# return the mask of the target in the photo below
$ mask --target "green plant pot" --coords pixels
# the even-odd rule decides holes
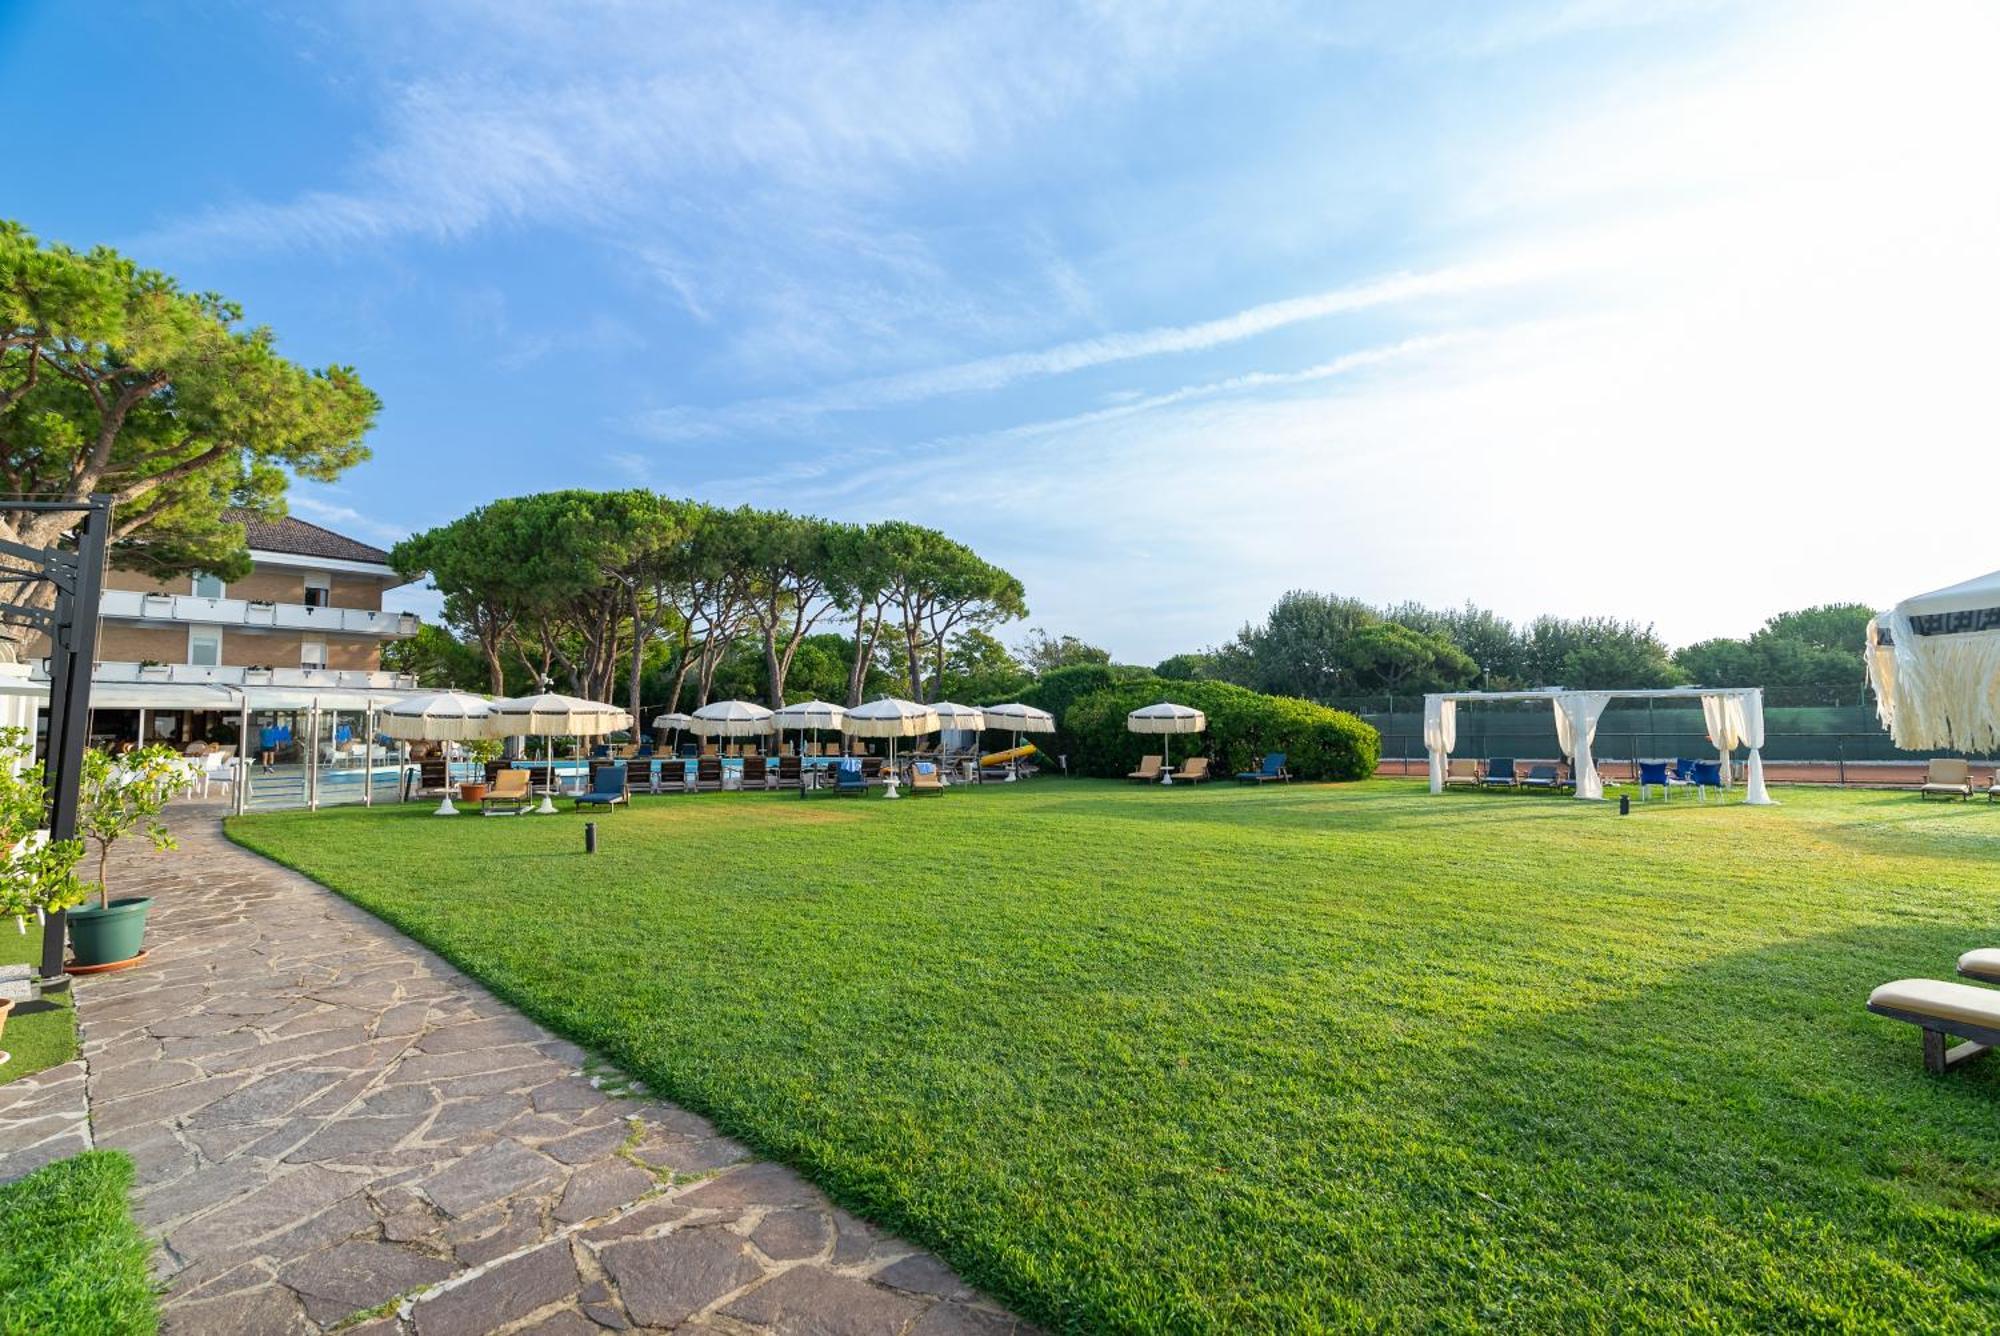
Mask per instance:
[[[107,908],[79,907],[68,910],[68,930],[75,963],[81,966],[107,965],[135,958],[143,947],[146,916],[152,902],[152,897],[114,899]]]

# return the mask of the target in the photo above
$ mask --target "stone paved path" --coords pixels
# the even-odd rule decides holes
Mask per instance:
[[[139,1164],[138,1217],[159,1241],[165,1331],[193,1333],[319,1332],[336,1326],[366,1336],[532,1331],[574,1336],[611,1329],[923,1336],[1024,1331],[1010,1315],[969,1290],[939,1261],[833,1207],[815,1188],[781,1166],[756,1160],[701,1119],[661,1101],[610,1096],[584,1076],[585,1053],[538,1027],[436,957],[319,886],[225,842],[213,806],[184,805],[173,816],[182,851],[157,859],[133,849],[116,860],[115,887],[155,894],[146,967],[77,982],[85,1061],[45,1074],[50,1100],[86,1068],[91,1130],[98,1145],[127,1150]]]

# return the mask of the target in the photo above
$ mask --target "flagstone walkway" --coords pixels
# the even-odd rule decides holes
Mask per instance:
[[[432,954],[317,885],[226,842],[214,806],[186,804],[171,815],[181,852],[156,858],[134,847],[115,856],[114,888],[155,895],[144,968],[77,981],[91,1130],[97,1146],[124,1149],[139,1163],[138,1218],[157,1239],[166,1331],[196,1333],[321,1332],[340,1325],[359,1336],[450,1336],[519,1331],[575,1336],[612,1329],[924,1336],[1025,1330],[934,1258],[839,1210],[789,1169],[754,1158],[703,1120],[660,1100],[613,1096],[585,1076],[586,1054],[525,1018]],[[44,1074],[52,1099],[78,1071],[75,1065]]]

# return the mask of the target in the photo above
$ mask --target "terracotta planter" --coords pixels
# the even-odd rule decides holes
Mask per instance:
[[[470,803],[476,803],[482,801],[489,791],[489,786],[482,782],[466,782],[459,786],[461,800]]]

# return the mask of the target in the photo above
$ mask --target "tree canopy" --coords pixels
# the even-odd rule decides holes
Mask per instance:
[[[279,355],[271,329],[245,326],[240,308],[215,294],[183,292],[173,279],[101,246],[87,251],[40,242],[17,223],[0,219],[0,494],[76,500],[101,491],[115,500],[113,541],[119,563],[163,575],[201,569],[231,578],[248,570],[243,530],[223,515],[229,506],[278,515],[290,475],[329,481],[368,456],[363,441],[380,405],[350,366],[309,369]],[[13,510],[0,500],[0,537],[45,548],[74,527],[75,516]]]
[[[723,694],[760,695],[775,707],[794,697],[794,675],[803,672],[805,694],[859,701],[893,684],[918,699],[940,699],[947,688],[983,689],[1029,676],[988,630],[1026,613],[1021,582],[942,533],[898,520],[863,526],[747,507],[730,510],[629,489],[616,492],[558,491],[500,500],[397,545],[391,560],[406,578],[428,577],[444,597],[445,620],[484,666],[487,690],[554,681],[579,694],[667,709],[693,708]],[[454,669],[453,657],[433,643],[422,658],[442,672]],[[821,632],[836,623],[854,634]]]

